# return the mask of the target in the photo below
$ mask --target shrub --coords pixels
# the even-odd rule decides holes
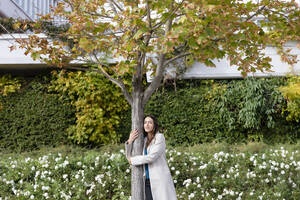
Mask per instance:
[[[299,145],[294,145],[293,151],[284,147],[263,149],[257,152],[242,151],[236,150],[234,146],[228,146],[229,151],[210,150],[206,152],[204,147],[191,149],[185,148],[181,151],[176,148],[168,148],[166,154],[167,160],[175,186],[178,199],[183,200],[214,199],[223,199],[227,200],[236,199],[244,200],[269,199],[282,199],[291,200],[300,198],[300,181],[299,172],[300,168]],[[95,199],[108,200],[115,199],[126,200],[130,199],[130,185],[131,178],[129,165],[125,157],[124,150],[105,153],[93,150],[85,151],[80,150],[76,151],[49,153],[39,156],[32,156],[14,155],[0,160],[0,196],[4,199],[14,199],[18,200],[29,199],[72,199],[77,200]]]
[[[125,116],[129,109],[129,105],[118,87],[103,76],[95,72],[68,72],[62,71],[59,73],[54,72],[53,75],[52,85],[49,87],[49,91],[57,94],[61,100],[67,104],[70,104],[76,108],[76,124],[68,128],[68,134],[71,139],[78,144],[90,144],[94,145],[114,143],[119,142],[124,130],[118,129]]]
[[[48,145],[49,146],[55,146],[68,143],[66,134],[66,130],[70,125],[74,123],[74,111],[70,106],[64,105],[55,96],[47,94],[45,87],[45,80],[43,84],[40,78],[35,80],[24,83],[24,84],[20,91],[6,96],[7,97],[1,96],[0,99],[3,105],[3,109],[0,112],[0,148],[4,150],[15,151],[28,151],[38,149],[42,146]]]
[[[207,80],[200,80],[182,81],[177,83],[177,90],[169,86],[156,92],[146,106],[146,113],[151,113],[158,116],[162,130],[169,139],[171,144],[183,144],[190,145],[214,141],[218,142],[225,141],[230,143],[250,141],[263,141],[268,143],[281,142],[294,142],[300,133],[298,124],[291,122],[287,122],[281,114],[282,110],[286,106],[286,101],[278,90],[279,87],[285,84],[285,78],[249,78],[242,80],[233,80],[229,81],[223,80],[219,81]]]
[[[299,122],[300,118],[300,76],[290,76],[288,80],[288,85],[286,86],[281,87],[280,90],[285,98],[287,99],[287,106],[283,109],[283,113],[286,113],[287,115],[286,120],[290,121],[294,121]]]
[[[21,86],[21,79],[17,78],[12,78],[12,76],[10,75],[4,75],[0,77],[0,96],[6,96],[11,93],[13,93],[19,90]],[[2,104],[0,100],[0,111],[2,108]]]

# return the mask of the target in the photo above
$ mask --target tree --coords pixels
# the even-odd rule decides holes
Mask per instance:
[[[151,96],[160,85],[163,78],[166,67],[171,66],[179,59],[183,60],[188,67],[195,61],[204,63],[208,66],[215,67],[213,60],[227,57],[232,65],[237,65],[243,76],[246,76],[248,72],[267,71],[271,69],[270,58],[265,56],[263,50],[268,44],[276,47],[283,60],[292,65],[296,62],[297,57],[282,47],[287,41],[292,40],[300,41],[300,12],[299,7],[295,1],[266,0],[254,1],[226,0],[166,0],[162,1],[154,0],[61,0],[53,12],[44,16],[32,25],[36,33],[44,32],[44,24],[60,17],[69,25],[67,31],[54,35],[51,41],[34,34],[30,35],[28,40],[19,40],[20,47],[26,49],[26,54],[30,53],[33,58],[64,68],[70,68],[70,62],[76,60],[91,64],[89,68],[79,67],[75,69],[96,71],[102,74],[112,82],[120,87],[125,97],[131,106],[132,114],[132,129],[137,128],[142,134],[143,126],[144,107]],[[142,181],[143,171],[142,167],[132,167],[132,200],[143,200],[143,190]],[[133,155],[142,154],[143,138],[141,133],[139,138],[134,142]],[[123,82],[122,76],[126,73],[132,74],[132,90],[131,95]],[[153,80],[147,87],[143,88],[143,80],[147,70],[153,70]],[[258,23],[254,22],[257,18],[262,19]]]

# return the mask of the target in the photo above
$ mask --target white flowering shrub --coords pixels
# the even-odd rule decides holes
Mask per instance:
[[[87,153],[82,156],[69,158],[60,154],[49,154],[35,159],[27,158],[21,160],[17,160],[10,158],[0,161],[0,199],[49,199],[114,199],[112,198],[123,196],[128,198],[130,192],[129,188],[130,184],[130,172],[128,163],[124,155],[124,151],[114,154],[110,154],[98,155],[94,153]]]
[[[177,192],[178,199],[188,200],[215,199],[242,199],[249,200],[264,199],[268,200],[272,199],[300,199],[300,155],[298,151],[289,151],[282,147],[278,149],[272,149],[257,153],[229,152],[219,151],[210,153],[197,151],[185,152],[172,149],[167,149],[167,159]],[[116,199],[121,200],[130,199],[130,175],[131,171],[123,150],[117,152],[100,154],[92,150],[80,154],[52,153],[38,157],[26,157],[18,156],[0,159],[0,200],[51,199],[74,199],[83,200],[87,199],[108,200]]]
[[[300,199],[300,156],[298,151],[292,152],[287,151],[283,148],[276,150],[269,150],[264,153],[258,153],[254,154],[248,153],[229,153],[221,151],[213,154],[206,154],[198,152],[181,153],[174,150],[169,151],[169,157],[168,162],[173,175],[174,181],[176,185],[177,194],[179,199],[212,199],[225,199],[229,200],[236,199],[254,200],[259,199],[264,199],[268,200],[272,199]]]

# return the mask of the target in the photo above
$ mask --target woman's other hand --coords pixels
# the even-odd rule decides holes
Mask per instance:
[[[129,139],[126,141],[130,144],[138,137],[139,133],[137,129],[133,130],[132,130],[130,134]]]
[[[131,157],[128,157],[127,159],[130,165],[131,165]]]

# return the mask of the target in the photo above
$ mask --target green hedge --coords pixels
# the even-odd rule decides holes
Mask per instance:
[[[23,86],[18,92],[4,96],[0,96],[0,100],[2,103],[2,110],[0,110],[0,150],[19,151],[38,149],[43,146],[55,146],[68,143],[66,132],[66,129],[75,122],[74,108],[63,104],[57,97],[49,94],[47,92],[46,86],[48,81],[42,78],[41,78],[23,83]]]
[[[162,130],[166,136],[169,143],[173,145],[183,144],[190,145],[208,142],[223,142],[234,143],[252,141],[263,141],[267,143],[294,142],[300,135],[300,125],[294,120],[287,121],[286,119],[289,113],[286,109],[287,103],[278,88],[286,85],[288,78],[275,78],[261,79],[249,78],[242,80],[187,80],[177,81],[177,90],[171,85],[165,85],[154,94],[145,109],[145,114],[153,114],[158,117]],[[123,142],[127,139],[131,124],[131,113],[129,108],[120,92],[110,92],[118,89],[108,82],[100,82],[96,80],[103,79],[93,72],[82,75],[75,73],[68,74],[56,74],[56,78],[40,78],[24,84],[19,92],[0,97],[0,101],[3,107],[0,111],[0,148],[10,150],[19,151],[37,149],[45,145],[53,146],[68,143],[67,133],[78,143],[87,145],[114,142]],[[51,85],[54,94],[49,94],[48,89]],[[97,130],[89,133],[83,130]],[[101,110],[102,115],[97,114],[97,110]]]
[[[177,82],[177,90],[170,86],[160,90],[155,93],[146,107],[146,113],[158,116],[162,129],[171,144],[182,144],[191,145],[206,142],[227,142],[231,143],[251,141],[263,141],[267,143],[288,142],[293,142],[300,136],[300,125],[294,122],[289,122],[285,120],[285,115],[282,115],[282,109],[286,106],[286,102],[278,88],[286,84],[286,78],[248,78],[243,80],[220,81],[206,80],[199,80],[181,81]]]

